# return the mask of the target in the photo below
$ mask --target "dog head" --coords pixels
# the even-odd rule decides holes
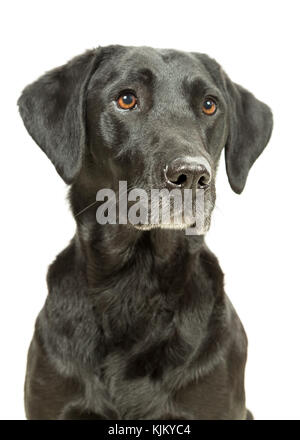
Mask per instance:
[[[127,181],[127,189],[138,188],[149,194],[152,189],[165,190],[191,191],[193,200],[196,190],[201,190],[204,198],[205,230],[207,230],[215,199],[215,179],[217,166],[222,149],[225,148],[226,170],[231,187],[237,193],[242,193],[250,169],[267,144],[272,130],[272,115],[268,106],[258,100],[249,92],[229,79],[218,63],[204,54],[188,53],[172,50],[160,50],[144,47],[110,46],[89,51],[66,64],[47,73],[25,89],[18,102],[21,116],[29,133],[50,159],[66,183],[84,186],[88,192],[94,196],[98,190],[105,187],[117,192],[119,181]],[[190,225],[192,216],[187,215],[179,226],[186,227]],[[174,227],[172,220],[167,225],[160,221],[155,226]],[[145,229],[151,229],[154,225],[148,222],[147,226],[139,225]]]

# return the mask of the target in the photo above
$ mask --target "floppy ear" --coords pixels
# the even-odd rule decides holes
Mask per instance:
[[[81,167],[86,139],[85,132],[85,93],[90,78],[96,68],[97,50],[91,50],[73,59],[66,64],[49,72],[30,85],[26,87],[18,101],[19,110],[25,126],[32,137],[53,163],[60,175],[66,183],[71,183],[79,172]]]
[[[229,134],[225,150],[226,169],[229,181],[232,189],[239,194],[243,191],[249,171],[255,161],[266,147],[271,135],[273,124],[272,114],[270,108],[265,104],[257,99],[249,92],[240,86],[231,82],[227,77],[227,92],[229,96]]]

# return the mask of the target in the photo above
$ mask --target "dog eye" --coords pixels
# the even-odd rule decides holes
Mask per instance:
[[[205,98],[205,99],[202,105],[202,111],[207,115],[211,115],[215,114],[215,113],[217,109],[217,105],[215,101],[211,98]]]
[[[128,93],[122,93],[117,100],[118,107],[124,110],[131,110],[135,108],[137,104],[137,100],[136,96],[132,93]]]

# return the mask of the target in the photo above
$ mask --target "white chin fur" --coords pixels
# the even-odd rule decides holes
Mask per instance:
[[[170,223],[172,224],[149,224],[133,225],[136,229],[143,230],[150,230],[159,228],[162,229],[171,229],[182,230],[187,228],[191,226],[184,224],[174,224]]]
[[[209,227],[210,226],[207,226],[203,228],[196,228],[195,226],[184,224],[145,224],[141,225],[133,225],[137,230],[146,231],[152,230],[155,229],[159,229],[180,230],[184,230],[189,231],[188,235],[203,235],[208,231]]]

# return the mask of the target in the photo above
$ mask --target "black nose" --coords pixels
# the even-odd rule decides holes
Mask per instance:
[[[211,172],[209,164],[205,159],[197,158],[180,158],[173,160],[170,164],[166,166],[165,171],[165,175],[166,181],[169,187],[173,188],[196,189],[204,189],[208,187],[210,183],[211,179]]]

